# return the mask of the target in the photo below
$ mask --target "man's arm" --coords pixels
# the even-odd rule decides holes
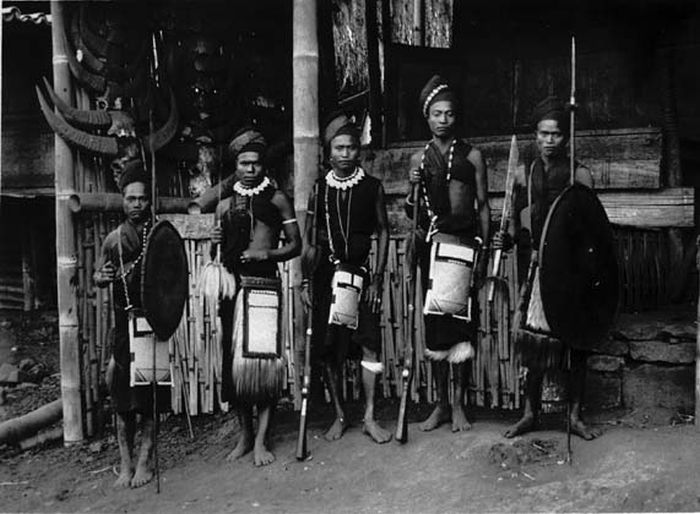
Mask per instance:
[[[594,185],[592,174],[588,168],[583,166],[577,166],[575,174],[575,181],[584,185],[592,189],[593,189]]]
[[[95,270],[93,274],[93,280],[96,286],[100,288],[105,288],[116,279],[117,266],[112,261],[113,250],[115,243],[115,232],[111,232],[105,239],[102,246],[99,260],[95,266]]]
[[[367,299],[372,312],[378,313],[380,310],[384,272],[386,267],[389,239],[389,233],[388,218],[383,187],[380,182],[378,189],[375,205],[375,214],[377,222],[377,226],[376,230],[378,238],[377,251],[377,264],[369,287],[367,291]]]
[[[295,217],[295,213],[291,201],[285,193],[278,191],[272,199],[272,203],[279,208],[283,223],[283,229],[285,236],[285,244],[278,248],[268,250],[268,258],[275,262],[280,262],[289,260],[300,255],[302,246],[300,231]]]
[[[490,210],[488,201],[488,197],[486,167],[483,157],[478,149],[474,148],[469,154],[468,159],[475,166],[476,172],[475,176],[477,208],[480,222],[481,236],[485,244],[489,243],[490,237]]]
[[[377,234],[378,238],[377,253],[377,265],[375,273],[383,277],[384,272],[386,265],[388,252],[389,238],[389,231],[388,216],[386,207],[385,196],[383,185],[379,185],[375,207],[377,223]]]

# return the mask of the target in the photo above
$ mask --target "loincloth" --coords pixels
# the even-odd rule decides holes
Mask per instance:
[[[272,288],[279,293],[280,280],[275,278],[242,277],[242,285],[237,294],[235,300],[222,301],[223,347],[222,394],[223,400],[246,404],[263,404],[276,402],[284,390],[286,378],[286,364],[281,346],[281,325],[282,313],[276,311],[271,321],[262,317],[249,308],[247,314],[245,300],[248,281],[252,280],[266,288]],[[262,353],[252,346],[256,337],[265,343],[266,350]],[[277,294],[278,310],[282,310],[281,295]]]
[[[131,377],[130,368],[131,359],[129,346],[128,323],[128,315],[120,308],[120,312],[115,310],[115,322],[113,352],[115,364],[111,374],[112,378],[109,388],[112,408],[119,413],[133,411],[146,414],[153,412],[153,389],[151,385],[144,385],[130,386]],[[171,388],[167,386],[156,386],[156,406],[158,412],[168,412],[171,408]]]
[[[318,352],[320,357],[326,360],[333,359],[340,363],[348,357],[353,358],[361,358],[363,348],[378,355],[381,350],[380,315],[371,312],[366,302],[360,302],[358,326],[355,330],[328,322],[331,302],[332,290],[331,286],[334,270],[330,262],[322,261],[314,274],[313,285],[314,300],[313,337],[312,344]]]
[[[544,313],[539,285],[539,267],[535,264],[534,271],[530,272],[528,281],[523,285],[519,302],[513,321],[515,344],[516,350],[520,356],[522,365],[533,370],[543,370],[562,369],[566,362],[566,345],[551,332]]]

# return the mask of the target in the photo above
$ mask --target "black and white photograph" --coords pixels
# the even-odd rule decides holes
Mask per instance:
[[[686,0],[2,0],[0,98],[0,512],[377,513],[700,512],[700,242],[696,194],[700,187],[700,3]]]

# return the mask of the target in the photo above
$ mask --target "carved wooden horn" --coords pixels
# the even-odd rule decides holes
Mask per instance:
[[[118,155],[118,146],[116,138],[111,137],[99,136],[82,131],[72,126],[61,116],[55,113],[49,106],[38,86],[34,86],[40,106],[42,112],[52,130],[70,144],[78,147],[89,152],[112,156]]]
[[[112,119],[110,115],[107,111],[97,110],[83,110],[72,107],[59,98],[52,88],[47,79],[44,76],[43,81],[50,99],[61,114],[68,123],[94,128],[103,128],[108,127],[112,124]]]

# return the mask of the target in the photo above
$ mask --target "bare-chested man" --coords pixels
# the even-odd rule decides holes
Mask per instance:
[[[214,227],[211,242],[221,244],[223,265],[235,275],[241,285],[235,300],[221,300],[221,315],[223,338],[223,369],[222,373],[223,399],[237,405],[242,433],[235,448],[228,455],[227,460],[235,460],[253,450],[255,466],[269,465],[275,458],[268,445],[270,422],[279,396],[284,386],[285,363],[281,349],[263,354],[247,346],[246,330],[269,333],[270,326],[254,326],[262,321],[253,315],[244,299],[244,289],[248,288],[252,291],[279,291],[278,263],[297,257],[301,249],[301,239],[291,200],[266,175],[264,162],[266,143],[262,135],[251,129],[244,129],[237,134],[229,145],[229,150],[235,159],[237,181],[233,187],[233,195],[221,201],[217,207],[217,219],[221,219],[221,227]],[[258,429],[255,437],[253,430],[253,406],[257,407]],[[280,234],[283,230],[285,237],[284,245],[279,246]]]
[[[349,425],[340,396],[340,370],[349,354],[361,348],[362,383],[366,402],[362,431],[379,444],[391,440],[391,433],[380,426],[374,418],[374,399],[377,374],[382,372],[383,368],[379,358],[381,347],[378,318],[381,299],[382,283],[387,257],[389,234],[383,186],[379,180],[367,174],[359,165],[359,131],[345,114],[340,113],[331,117],[323,132],[331,168],[324,177],[318,180],[310,200],[304,237],[304,287],[313,279],[314,299],[309,298],[307,286],[302,288],[305,305],[314,309],[313,346],[319,349],[325,365],[327,382],[335,409],[336,418],[324,436],[328,440],[340,439]],[[364,276],[363,299],[359,308],[359,325],[354,329],[329,322],[334,272],[342,266]],[[372,233],[378,234],[377,265],[372,276],[368,274]],[[311,226],[317,229],[317,247],[311,247]]]
[[[95,284],[101,288],[113,285],[112,293],[115,324],[112,354],[106,376],[113,407],[117,415],[117,431],[120,454],[120,472],[114,487],[139,487],[149,482],[153,477],[152,458],[152,445],[154,425],[152,402],[152,389],[148,386],[130,386],[130,369],[129,312],[127,308],[139,309],[141,300],[141,276],[139,264],[150,225],[150,178],[140,159],[127,163],[119,182],[123,197],[123,208],[127,219],[115,230],[110,232],[103,243],[101,257],[93,277]],[[141,448],[135,465],[132,457],[136,428],[137,412],[141,417]],[[169,391],[163,391],[159,388],[157,401],[159,409],[165,408],[169,398]]]
[[[416,252],[421,269],[423,290],[428,290],[430,240],[438,233],[456,237],[463,242],[474,242],[477,235],[489,242],[490,216],[487,194],[486,166],[480,151],[457,136],[457,99],[454,92],[443,78],[435,74],[420,93],[420,106],[433,137],[423,151],[414,155],[411,161],[410,182],[421,186],[421,203]],[[430,431],[451,420],[453,432],[470,430],[471,426],[467,419],[464,404],[467,366],[466,361],[475,355],[472,343],[476,342],[476,321],[469,322],[453,317],[425,315],[426,355],[431,360],[437,390],[438,402],[431,414],[419,427],[422,431]],[[486,273],[487,258],[477,260],[474,292],[481,286]],[[454,386],[451,406],[449,402],[448,380],[450,362],[453,366]],[[414,210],[409,196],[406,207],[407,215],[414,216]],[[479,319],[473,313],[472,320]]]
[[[568,115],[564,103],[555,97],[548,97],[535,108],[534,124],[538,154],[520,181],[520,192],[527,195],[529,199],[530,236],[533,250],[533,265],[537,266],[537,251],[547,215],[553,202],[570,183],[570,162],[567,150],[569,135]],[[525,382],[525,400],[522,418],[503,434],[510,438],[537,429],[544,375],[554,361],[559,366],[563,366],[565,349],[558,339],[545,335],[521,332],[517,336],[516,345],[527,371]],[[598,437],[599,431],[586,425],[581,418],[581,406],[586,368],[586,352],[571,349],[571,371],[569,396],[571,403],[570,419],[572,433],[588,440]],[[578,164],[574,175],[577,182],[592,188],[593,182],[590,170]],[[513,210],[513,219],[510,225],[510,240],[514,237],[520,226],[521,215]],[[506,242],[498,234],[494,239],[494,248],[503,247]],[[525,284],[524,289],[532,290],[532,284]],[[530,278],[535,279],[533,272]]]

